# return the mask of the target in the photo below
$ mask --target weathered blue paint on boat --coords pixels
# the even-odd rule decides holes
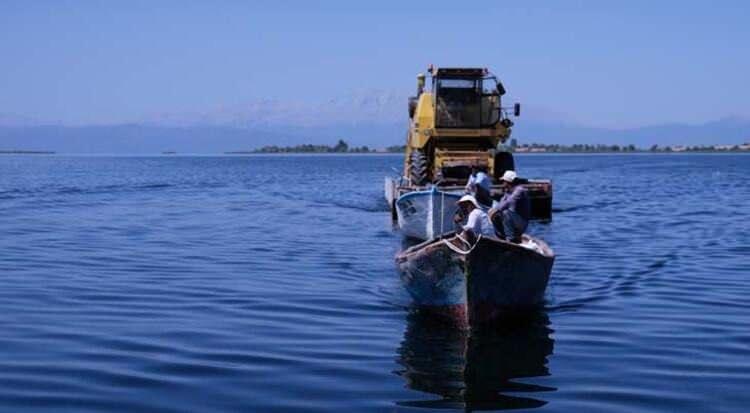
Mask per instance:
[[[439,190],[435,186],[427,190],[409,192],[397,198],[395,202],[398,225],[405,235],[409,237],[424,240],[430,240],[453,230],[453,218],[458,208],[456,204],[462,194],[458,192],[447,192]]]
[[[464,326],[476,326],[491,322],[505,314],[536,307],[543,303],[544,295],[554,260],[554,252],[542,241],[524,234],[524,245],[520,245],[483,236],[470,249],[454,234],[448,238],[430,241],[414,246],[396,256],[396,260],[402,279],[416,306],[423,309],[448,316]],[[536,248],[524,246],[536,243]]]

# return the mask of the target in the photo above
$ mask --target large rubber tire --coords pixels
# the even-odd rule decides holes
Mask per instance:
[[[500,179],[506,171],[511,170],[515,171],[515,165],[513,155],[511,152],[500,151],[495,154],[494,165],[494,176],[496,180]]]
[[[420,149],[412,149],[410,156],[410,177],[412,184],[420,186],[424,185],[428,182],[428,178],[427,174],[428,170],[428,162],[425,153]]]

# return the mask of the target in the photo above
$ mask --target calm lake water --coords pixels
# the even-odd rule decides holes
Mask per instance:
[[[519,156],[516,163],[523,176],[551,178],[555,186],[553,221],[533,224],[530,232],[545,239],[557,252],[545,308],[526,323],[472,338],[412,313],[392,260],[402,243],[382,198],[383,177],[401,166],[401,156],[127,157],[0,156],[0,411],[95,412],[122,411],[423,411],[428,408],[464,410],[524,408],[550,412],[591,411],[624,412],[745,412],[750,399],[750,155]]]

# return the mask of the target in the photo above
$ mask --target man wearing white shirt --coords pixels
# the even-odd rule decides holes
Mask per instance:
[[[486,210],[490,208],[492,204],[492,200],[490,196],[492,185],[492,180],[485,172],[481,171],[475,173],[475,169],[473,169],[465,188],[466,192],[473,195],[482,209]]]
[[[466,224],[461,226],[462,234],[472,243],[478,235],[495,237],[495,230],[489,218],[477,201],[473,195],[464,195],[457,203],[463,212],[464,216],[468,216]]]

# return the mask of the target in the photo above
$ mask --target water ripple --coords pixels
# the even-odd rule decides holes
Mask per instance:
[[[393,255],[404,246],[382,198],[382,178],[402,161],[399,156],[99,157],[0,157],[0,411],[96,412],[115,411],[406,411],[423,408],[472,410],[534,408],[551,411],[746,411],[750,364],[748,256],[750,252],[750,161],[743,155],[574,156],[519,155],[516,163],[524,176],[554,179],[555,212],[551,222],[532,224],[530,231],[548,241],[557,255],[544,311],[517,325],[473,336],[447,328],[413,311],[393,265]]]

